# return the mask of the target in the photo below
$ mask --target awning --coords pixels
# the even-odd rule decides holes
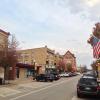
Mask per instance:
[[[18,63],[17,62],[16,67],[21,68],[34,69],[35,69],[34,66],[35,65],[26,64],[22,63]]]

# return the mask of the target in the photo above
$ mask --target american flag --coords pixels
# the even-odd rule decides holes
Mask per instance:
[[[93,57],[97,59],[100,58],[100,41],[98,42],[96,43],[98,44],[93,45]]]

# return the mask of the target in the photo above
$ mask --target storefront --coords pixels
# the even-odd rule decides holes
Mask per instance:
[[[32,65],[27,64],[17,63],[16,66],[16,78],[27,78],[31,76],[34,76],[36,71],[35,70],[34,66]]]

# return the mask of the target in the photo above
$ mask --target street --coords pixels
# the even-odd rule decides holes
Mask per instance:
[[[90,97],[86,97],[80,98],[82,99],[77,98],[76,91],[76,86],[77,82],[80,77],[81,76],[77,76],[75,77],[65,78],[61,78],[60,80],[52,82],[53,83],[49,82],[47,83],[41,82],[37,84],[42,84],[44,85],[40,86],[36,89],[28,88],[30,90],[23,93],[20,92],[15,94],[6,96],[4,97],[0,97],[0,100],[95,100],[97,99],[93,99],[96,97],[92,98],[94,97],[88,98]]]

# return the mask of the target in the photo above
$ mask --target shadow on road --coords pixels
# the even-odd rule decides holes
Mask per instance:
[[[82,97],[82,100],[100,100],[100,97],[92,96],[86,96]]]

